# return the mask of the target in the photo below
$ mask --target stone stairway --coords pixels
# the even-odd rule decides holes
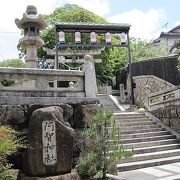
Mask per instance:
[[[115,112],[119,112],[120,110],[113,101],[110,97],[109,95],[98,95],[98,100],[99,98],[100,103],[102,106],[103,110],[107,110]]]
[[[118,171],[125,171],[154,166],[172,163],[176,162],[180,162],[180,141],[176,137],[176,136],[172,134],[164,128],[154,120],[150,118],[145,116],[144,113],[126,112],[122,112],[118,113],[114,113],[115,118],[116,116],[118,126],[120,130],[122,143],[124,146],[124,148],[129,150],[133,149],[134,153],[132,157],[125,159],[120,160],[117,165]]]

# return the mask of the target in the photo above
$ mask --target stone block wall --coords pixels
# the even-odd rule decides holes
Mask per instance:
[[[152,114],[158,118],[165,124],[171,128],[178,133],[180,133],[180,109],[178,105],[173,105],[169,106],[155,110],[151,111]]]
[[[134,79],[136,84],[136,88],[134,89],[135,103],[141,106],[147,106],[148,101],[147,97],[152,93],[154,93],[163,90],[168,89],[176,86],[172,84],[157,77],[153,75],[148,75],[146,76],[136,76],[132,78]]]

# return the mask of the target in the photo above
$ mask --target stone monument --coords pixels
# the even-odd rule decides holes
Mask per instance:
[[[32,176],[54,176],[69,173],[71,172],[73,147],[74,131],[69,124],[64,120],[63,115],[63,111],[61,107],[55,106],[46,107],[35,110],[32,115],[29,123],[29,127],[27,137],[30,148],[27,148],[24,157],[24,171],[27,175]]]
[[[44,20],[42,15],[41,14],[37,15],[37,11],[36,7],[32,5],[28,5],[27,8],[26,13],[23,14],[23,18],[20,20],[16,18],[15,21],[16,24],[19,29],[23,29],[24,31],[24,37],[23,37],[19,40],[19,44],[21,47],[26,49],[26,58],[25,56],[26,66],[28,68],[35,68],[37,67],[36,63],[37,59],[37,49],[42,47],[44,43],[44,42],[39,36],[39,31],[45,29],[47,25],[46,26],[45,20]]]

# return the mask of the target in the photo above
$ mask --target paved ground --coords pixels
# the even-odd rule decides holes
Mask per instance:
[[[146,168],[141,169],[137,170],[128,171],[124,172],[120,172],[118,175],[122,180],[180,180],[180,162],[176,163],[174,163],[166,165],[157,166]]]

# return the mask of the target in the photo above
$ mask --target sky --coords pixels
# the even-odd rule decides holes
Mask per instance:
[[[157,38],[160,34],[161,31],[167,31],[180,24],[180,18],[179,14],[180,0],[116,0],[13,0],[6,0],[1,2],[0,11],[0,59],[1,61],[6,59],[17,58],[19,53],[17,50],[18,41],[21,37],[21,30],[17,28],[14,22],[15,18],[21,19],[23,14],[26,10],[27,5],[34,5],[37,7],[38,13],[43,14],[48,14],[52,13],[55,9],[62,6],[67,3],[76,4],[97,14],[107,19],[111,23],[129,23],[131,26],[130,32],[130,36],[147,40],[151,40]],[[163,25],[168,24],[165,26]]]

